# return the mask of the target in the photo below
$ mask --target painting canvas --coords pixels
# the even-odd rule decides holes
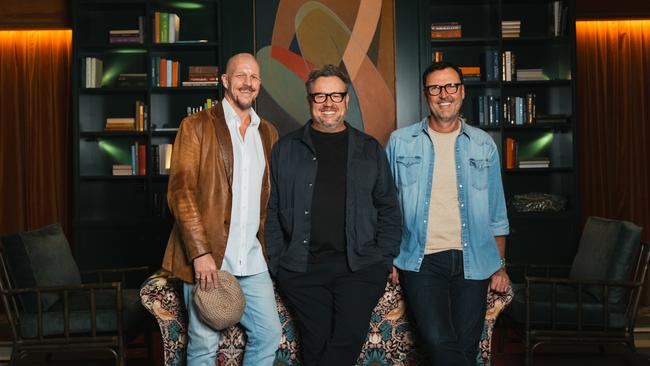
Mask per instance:
[[[326,1],[284,0],[255,1],[255,51],[261,67],[262,85],[257,105],[258,112],[277,126],[282,135],[304,125],[310,119],[304,83],[310,71],[326,64],[331,64],[344,68],[350,76],[352,85],[349,90],[350,100],[346,120],[351,125],[373,136],[383,143],[387,141],[389,135],[395,128],[395,57],[394,34],[394,5],[392,0],[334,0]]]

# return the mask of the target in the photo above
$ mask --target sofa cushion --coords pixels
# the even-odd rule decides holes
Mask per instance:
[[[82,284],[79,270],[72,256],[68,242],[59,224],[53,224],[35,230],[2,237],[2,244],[8,260],[9,270],[17,288],[77,285]],[[21,297],[25,311],[32,312],[37,311],[38,304],[35,295]],[[42,295],[43,310],[49,309],[59,298],[60,294],[49,292]]]

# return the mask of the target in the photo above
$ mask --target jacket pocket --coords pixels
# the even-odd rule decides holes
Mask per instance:
[[[469,158],[470,168],[470,180],[473,187],[478,190],[483,190],[487,188],[488,182],[488,174],[489,160],[485,159],[479,159]]]
[[[421,160],[422,160],[420,156],[397,156],[396,160],[397,166],[397,170],[398,178],[400,186],[408,186],[414,184],[417,180],[421,165]]]

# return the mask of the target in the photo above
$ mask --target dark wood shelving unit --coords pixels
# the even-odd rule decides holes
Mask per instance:
[[[569,263],[575,254],[579,232],[579,204],[577,154],[575,76],[575,0],[562,1],[562,5],[567,7],[565,29],[557,37],[552,32],[553,0],[529,0],[525,1],[505,0],[420,0],[418,7],[420,39],[418,43],[420,72],[415,81],[432,61],[434,52],[442,52],[444,60],[466,67],[481,67],[481,81],[467,80],[465,84],[465,99],[461,112],[469,123],[486,131],[495,141],[500,150],[506,201],[515,195],[537,192],[554,194],[565,198],[567,202],[566,210],[558,213],[524,213],[510,212],[511,235],[508,239],[507,256],[509,261],[528,263]],[[498,124],[478,126],[478,97],[484,94],[503,101],[508,97],[520,97],[530,93],[536,95],[536,115],[553,115],[565,122],[512,125],[498,118]],[[507,50],[516,55],[516,69],[543,69],[545,80],[486,80],[486,55],[487,51],[497,51],[499,56]],[[506,169],[505,156],[507,138],[516,139],[520,158],[548,157],[551,163],[549,168],[522,168]],[[458,22],[462,28],[462,38],[430,39],[431,24]],[[521,24],[519,38],[501,38],[501,23],[505,20],[519,20]],[[398,8],[398,19],[407,19],[416,8],[404,5]],[[423,115],[429,114],[425,102],[421,106]],[[502,69],[501,56],[498,67]]]

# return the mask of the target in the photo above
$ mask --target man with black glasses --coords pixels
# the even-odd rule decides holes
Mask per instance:
[[[505,237],[509,231],[497,146],[486,132],[468,125],[459,115],[465,94],[461,70],[455,65],[442,62],[432,64],[423,74],[424,95],[429,105],[430,115],[417,123],[393,132],[387,150],[388,158],[398,191],[404,221],[400,253],[393,263],[399,270],[394,269],[390,279],[400,283],[405,292],[407,302],[418,326],[425,351],[433,365],[475,365],[477,352],[486,310],[487,287],[500,292],[506,291],[509,281],[505,268]]]
[[[371,313],[383,293],[393,259],[398,253],[401,228],[401,218],[394,185],[383,148],[375,139],[351,127],[344,119],[349,99],[349,79],[346,73],[332,65],[327,65],[321,69],[312,71],[306,83],[311,119],[305,126],[281,138],[273,148],[271,164],[271,196],[269,202],[265,237],[271,270],[281,291],[295,312],[298,321],[302,344],[303,365],[354,365],[367,335]]]

